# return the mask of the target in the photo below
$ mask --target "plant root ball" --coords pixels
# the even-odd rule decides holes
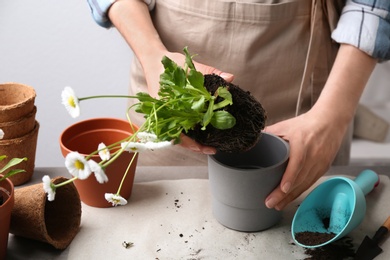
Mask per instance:
[[[265,111],[260,103],[251,95],[249,91],[245,91],[233,84],[227,82],[219,76],[214,74],[209,75],[205,75],[204,85],[212,95],[221,86],[226,87],[232,95],[233,104],[223,108],[234,116],[236,120],[236,124],[233,128],[222,130],[214,128],[210,123],[206,128],[206,130],[201,130],[201,126],[197,125],[194,129],[187,132],[186,134],[190,137],[196,140],[200,144],[214,147],[219,151],[223,152],[238,153],[247,151],[253,147],[259,140],[261,136],[261,131],[264,129],[267,117]],[[217,98],[215,103],[221,102]]]

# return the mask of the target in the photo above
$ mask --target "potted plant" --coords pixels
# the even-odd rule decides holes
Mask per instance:
[[[241,89],[233,84],[225,82],[222,78],[216,75],[204,75],[196,69],[187,48],[183,48],[186,58],[183,68],[167,57],[163,57],[162,62],[165,70],[160,76],[160,83],[159,98],[154,98],[146,93],[138,93],[134,96],[120,95],[106,95],[102,96],[78,97],[71,87],[66,87],[62,93],[62,99],[63,103],[72,117],[80,116],[80,102],[94,98],[137,98],[139,102],[129,108],[145,115],[145,122],[131,133],[121,140],[108,144],[101,143],[93,152],[85,155],[74,150],[67,153],[65,160],[66,167],[73,178],[63,183],[53,184],[48,177],[43,180],[49,200],[54,200],[56,191],[60,187],[76,180],[85,180],[94,175],[98,182],[104,183],[111,178],[106,172],[123,153],[130,152],[136,155],[140,152],[163,148],[180,142],[180,136],[184,133],[202,144],[216,147],[218,151],[231,152],[242,152],[250,149],[257,144],[261,135],[261,130],[265,127],[266,113],[260,103],[248,92]],[[127,200],[121,196],[122,181],[116,192],[106,192],[104,198],[114,206],[127,204]],[[136,160],[130,160],[123,176],[123,181],[130,171],[132,165],[136,164]],[[96,155],[100,157],[100,161],[92,160]],[[128,115],[128,124],[132,126],[131,119]]]
[[[14,186],[12,182],[8,178],[20,172],[22,172],[25,170],[16,169],[10,170],[7,174],[3,175],[1,174],[10,168],[28,159],[25,158],[14,158],[8,161],[4,167],[0,168],[0,259],[4,259],[6,255],[8,240],[8,236],[10,227],[11,213],[14,206]],[[0,155],[0,161],[6,160],[7,156],[5,155]]]

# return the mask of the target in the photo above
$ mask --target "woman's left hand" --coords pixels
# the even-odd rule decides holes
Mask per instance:
[[[336,123],[332,115],[326,115],[326,113],[321,113],[312,110],[297,117],[286,120],[267,127],[265,131],[281,137],[289,142],[290,148],[290,153],[289,162],[280,184],[275,190],[270,193],[265,202],[267,207],[281,210],[288,204],[313,185],[329,168],[336,155],[341,143],[347,127]]]

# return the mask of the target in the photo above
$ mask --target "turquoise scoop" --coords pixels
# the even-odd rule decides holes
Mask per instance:
[[[364,170],[354,180],[344,177],[332,177],[317,186],[303,201],[295,213],[292,224],[292,236],[296,244],[308,248],[313,248],[323,246],[341,238],[345,236],[360,224],[364,218],[366,211],[366,202],[365,195],[372,191],[379,183],[379,178],[378,174],[371,170]],[[298,235],[303,232],[307,232],[319,234],[324,233],[333,235],[326,242],[313,243],[305,243],[296,239]]]

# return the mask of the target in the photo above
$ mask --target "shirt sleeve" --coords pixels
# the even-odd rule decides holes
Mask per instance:
[[[96,23],[101,26],[105,28],[109,28],[112,27],[112,24],[108,17],[108,11],[111,6],[117,1],[115,0],[87,0],[88,4],[90,7],[92,16]],[[155,0],[143,0],[148,6],[148,7],[150,11],[154,8],[155,4]]]
[[[347,0],[345,7],[343,9],[342,14],[336,28],[332,33],[332,37],[336,42],[349,44],[354,46],[365,52],[371,56],[379,60],[390,60],[390,0]]]

